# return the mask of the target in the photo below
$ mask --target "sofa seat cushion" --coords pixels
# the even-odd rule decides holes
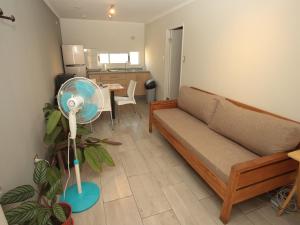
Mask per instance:
[[[221,97],[203,92],[190,87],[182,86],[180,89],[180,93],[178,99],[178,107],[188,113],[199,119],[207,124],[211,119],[216,109],[217,105],[218,102]]]
[[[154,110],[154,118],[160,122],[167,131],[171,133],[184,147],[193,152],[195,156],[199,158],[206,166],[225,182],[229,179],[231,167],[236,164],[260,157],[250,151],[209,129],[207,125],[185,112],[177,108],[172,109]]]
[[[215,114],[209,124],[210,128],[245,147],[250,150],[259,155],[268,155],[279,152],[295,149],[300,141],[300,125],[296,123],[281,119],[276,117],[242,108],[226,100],[224,100],[218,104]]]

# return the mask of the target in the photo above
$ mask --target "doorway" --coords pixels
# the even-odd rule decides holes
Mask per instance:
[[[167,30],[166,41],[166,80],[165,78],[166,84],[166,92],[165,97],[168,99],[175,99],[177,98],[179,94],[179,90],[181,81],[182,63],[183,55],[182,57],[183,41],[183,26],[180,26],[175,28],[169,29]]]

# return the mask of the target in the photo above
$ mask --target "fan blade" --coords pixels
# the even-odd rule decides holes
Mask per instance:
[[[70,110],[67,103],[68,103],[68,100],[74,95],[70,92],[64,92],[60,99],[60,104],[62,108],[62,109],[64,112],[69,113],[70,111]]]
[[[89,121],[91,120],[97,115],[98,109],[97,105],[93,104],[85,104],[80,111],[79,115],[84,118],[85,121]]]
[[[77,91],[79,95],[85,98],[89,98],[93,96],[95,92],[95,87],[91,84],[85,81],[79,81],[81,80],[77,81],[76,80],[75,84],[74,84]]]

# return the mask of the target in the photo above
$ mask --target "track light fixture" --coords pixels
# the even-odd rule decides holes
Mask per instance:
[[[111,5],[108,12],[108,18],[111,19],[116,13],[115,6],[113,5]]]
[[[109,10],[109,14],[114,15],[116,12],[114,5],[111,5],[110,9]]]

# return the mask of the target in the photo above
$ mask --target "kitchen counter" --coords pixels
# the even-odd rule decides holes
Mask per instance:
[[[143,70],[126,70],[128,71],[122,70],[114,70],[112,71],[90,71],[86,72],[89,74],[87,75],[95,75],[110,74],[120,74],[135,73],[150,73],[149,71]]]
[[[137,82],[136,90],[135,91],[135,95],[139,96],[141,95],[145,95],[145,91],[144,84],[151,76],[149,71],[141,70],[126,70],[128,71],[122,70],[116,70],[112,71],[88,71],[88,77],[91,79],[95,79],[97,83],[108,84],[116,84],[114,83],[121,84],[124,88],[124,90],[119,91],[115,94],[119,95],[126,96],[127,92],[127,90],[130,80],[133,80]]]

